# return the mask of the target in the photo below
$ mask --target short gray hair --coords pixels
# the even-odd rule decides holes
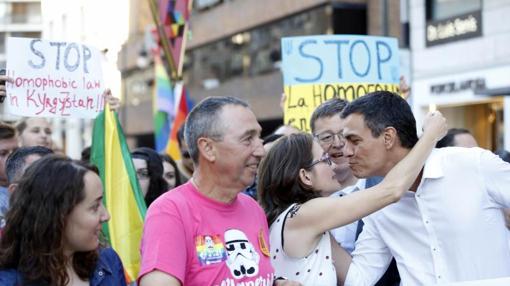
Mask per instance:
[[[244,107],[249,108],[247,103],[235,97],[207,97],[195,106],[188,115],[185,123],[184,136],[189,150],[190,156],[195,164],[198,164],[199,152],[197,143],[199,138],[205,137],[206,138],[212,138],[216,140],[221,140],[223,137],[223,127],[220,121],[220,112],[224,106],[229,105],[241,106]]]

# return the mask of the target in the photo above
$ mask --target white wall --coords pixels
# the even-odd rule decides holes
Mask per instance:
[[[442,44],[427,48],[425,44],[425,0],[407,0],[410,4],[410,21],[412,57],[412,83],[413,99],[412,106],[417,118],[417,122],[420,127],[427,105],[432,104],[471,103],[488,100],[486,97],[478,96],[470,90],[438,96],[430,95],[430,85],[448,82],[454,82],[481,77],[486,79],[487,88],[497,88],[510,86],[510,0],[482,0],[482,37]],[[506,149],[510,150],[510,98],[506,98],[504,111],[505,117],[504,121],[505,145]]]

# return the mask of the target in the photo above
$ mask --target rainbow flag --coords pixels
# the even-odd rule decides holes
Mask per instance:
[[[192,104],[189,98],[187,90],[181,82],[175,85],[174,93],[176,96],[176,103],[177,108],[175,116],[170,133],[170,137],[166,149],[166,153],[170,156],[175,160],[180,160],[181,156],[178,143],[177,136],[178,129],[184,124],[187,115],[192,108]]]
[[[93,140],[91,150],[91,162],[98,167],[104,188],[104,203],[111,216],[110,220],[102,226],[111,246],[119,255],[123,263],[127,282],[131,283],[136,281],[140,266],[140,255],[139,248],[142,235],[146,206],[138,183],[128,147],[116,114],[110,110],[108,105],[105,110],[97,116],[94,123]]]
[[[184,60],[184,55],[187,39],[189,35],[189,20],[192,8],[192,0],[159,0],[158,4],[159,18],[164,27],[167,39],[161,39],[168,42],[171,54],[175,67],[177,76],[182,75],[183,64]]]
[[[154,125],[155,141],[155,148],[158,153],[165,151],[169,139],[171,122],[175,116],[175,111],[176,107],[175,102],[175,98],[170,80],[159,55],[155,53],[154,62],[155,60],[155,86],[153,96]]]

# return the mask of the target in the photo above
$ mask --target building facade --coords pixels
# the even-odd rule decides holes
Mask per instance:
[[[418,118],[419,124],[428,110],[436,108],[443,112],[447,119],[450,127],[466,128],[472,132],[481,147],[491,150],[503,149],[510,150],[510,86],[510,17],[510,1],[504,0],[408,0],[411,43],[412,95],[413,110]]]
[[[391,36],[401,38],[400,0],[356,0],[342,1],[320,0],[193,0],[194,7],[191,17],[192,36],[188,43],[185,57],[183,79],[190,92],[191,99],[196,102],[208,96],[235,96],[247,101],[251,106],[263,128],[265,134],[270,132],[283,122],[283,112],[279,105],[281,95],[283,91],[283,83],[280,68],[280,41],[281,37],[323,34],[353,34]],[[148,136],[152,136],[153,128],[152,118],[147,115],[151,109],[150,85],[154,72],[139,65],[139,55],[146,55],[144,37],[148,8],[141,2],[138,11],[138,17],[131,18],[132,32],[130,38],[123,48],[119,57],[119,67],[121,71],[126,104],[123,117],[126,134],[140,144],[149,145]],[[141,86],[145,83],[150,83],[145,87]],[[401,45],[406,45],[403,39]]]
[[[0,67],[5,68],[6,64],[6,37],[21,37],[40,38],[42,33],[42,25],[41,4],[41,0],[0,0]]]
[[[18,37],[41,38],[43,27],[42,21],[41,4],[41,0],[0,0],[0,69],[6,69],[6,45],[7,37]],[[17,119],[17,117],[6,114],[3,111],[0,116],[1,120],[8,121],[13,121]]]

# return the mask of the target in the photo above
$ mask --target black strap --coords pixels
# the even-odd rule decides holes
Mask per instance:
[[[355,238],[355,240],[357,240],[359,236],[363,229],[364,223],[361,219],[358,221],[357,228]]]

